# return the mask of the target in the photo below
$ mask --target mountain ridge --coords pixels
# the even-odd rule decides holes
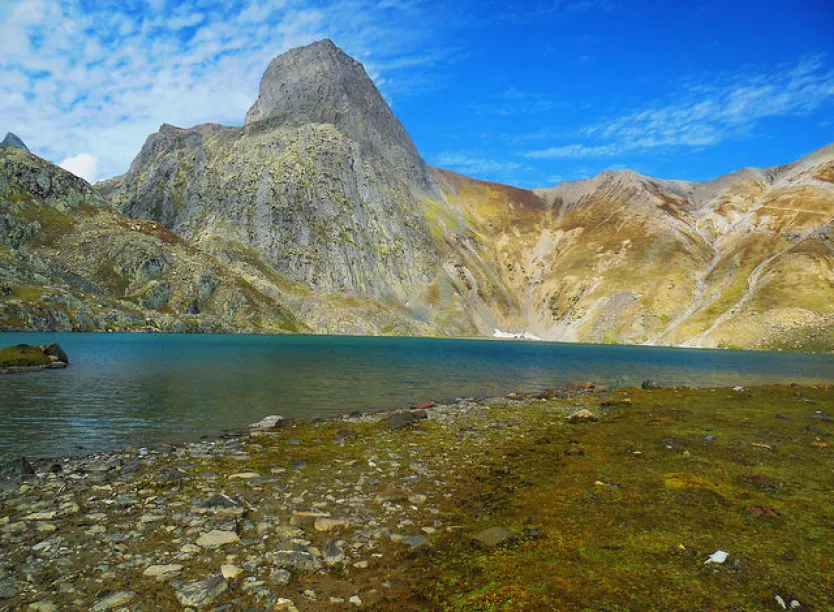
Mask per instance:
[[[96,185],[96,190],[127,217],[160,226],[249,286],[297,317],[297,325],[313,332],[490,336],[500,330],[562,341],[813,350],[834,350],[834,145],[826,146],[790,164],[763,169],[745,168],[707,182],[656,179],[625,170],[533,190],[474,179],[427,165],[361,65],[327,40],[279,55],[270,64],[243,127],[206,124],[185,129],[165,124],[148,138],[127,173]],[[151,289],[131,283],[133,293]]]

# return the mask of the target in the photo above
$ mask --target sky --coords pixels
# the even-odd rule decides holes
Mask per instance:
[[[834,141],[834,3],[830,0],[758,1],[617,0],[91,0],[0,0],[0,131],[14,131],[36,153],[93,182],[125,172],[148,136],[165,123],[186,127],[208,122],[241,126],[269,60],[287,49],[327,37],[364,64],[428,163],[480,178],[530,188],[590,177],[605,169],[628,169],[666,179],[707,180],[749,165],[763,167],[788,163]]]

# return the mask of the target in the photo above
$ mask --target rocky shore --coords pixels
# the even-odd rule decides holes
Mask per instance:
[[[273,418],[240,435],[163,450],[134,449],[86,457],[1,463],[0,532],[0,610],[343,610],[363,608],[387,610],[443,609],[449,601],[464,601],[457,609],[480,610],[480,598],[520,604],[515,608],[499,605],[489,609],[527,609],[538,604],[521,576],[477,586],[468,568],[479,566],[476,576],[485,576],[504,555],[529,553],[563,540],[547,524],[548,504],[522,497],[535,494],[560,505],[581,491],[584,521],[593,515],[594,504],[622,503],[630,488],[624,477],[589,459],[606,460],[609,449],[618,462],[645,469],[648,480],[654,461],[674,461],[671,486],[658,485],[665,495],[686,491],[696,497],[693,512],[716,511],[717,506],[698,497],[710,487],[728,503],[731,496],[717,485],[690,486],[680,462],[701,462],[715,445],[700,432],[691,440],[670,432],[671,425],[647,429],[669,449],[643,441],[640,418],[663,419],[707,399],[746,406],[746,401],[784,395],[786,423],[798,418],[790,410],[802,410],[811,430],[801,430],[803,448],[828,464],[832,395],[829,389],[708,390],[634,389],[607,391],[585,385],[564,390],[435,404],[431,401],[393,414],[354,414],[313,422]],[[769,586],[768,605],[778,596],[796,610],[820,600],[819,592],[796,578],[791,586]],[[787,442],[758,434],[742,451],[765,461]],[[587,548],[619,539],[613,531],[600,538],[577,523],[573,528]],[[782,520],[777,501],[759,502],[761,525]],[[576,491],[564,490],[554,470],[569,470],[571,476],[589,481]],[[681,542],[697,571],[709,551]],[[733,552],[726,565],[741,574],[753,562]],[[806,540],[806,551],[820,556],[833,550]],[[616,448],[601,447],[598,435],[614,435]],[[832,513],[815,506],[806,489],[807,512]],[[744,498],[748,505],[764,491],[753,488]],[[629,420],[632,440],[616,428]],[[570,511],[566,506],[551,515],[563,521]],[[561,553],[550,549],[551,563],[561,560]],[[511,598],[504,589],[511,586],[517,590]],[[742,544],[728,537],[725,546]]]
[[[46,369],[59,369],[66,368],[69,364],[69,358],[60,345],[54,343],[43,346],[35,346],[23,344],[5,348],[0,348],[0,374],[28,372]]]

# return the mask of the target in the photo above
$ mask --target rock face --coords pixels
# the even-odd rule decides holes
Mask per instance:
[[[303,331],[307,330],[278,299],[255,288],[251,283],[158,224],[130,220],[108,206],[105,200],[85,181],[20,148],[0,148],[0,330],[35,329],[61,331],[125,330],[194,331],[234,331],[247,328],[276,331]],[[272,284],[282,280],[274,272]],[[62,362],[61,351],[53,355]]]
[[[130,217],[154,220],[220,258],[241,265],[255,252],[269,267],[321,296],[335,293],[374,300],[383,309],[391,309],[433,334],[473,335],[493,322],[486,291],[473,287],[476,277],[484,288],[492,286],[493,273],[474,256],[475,242],[464,230],[452,249],[442,229],[444,223],[465,227],[465,221],[447,208],[432,172],[425,165],[406,132],[359,63],[350,58],[328,40],[282,54],[271,63],[263,79],[258,99],[249,112],[243,129],[208,124],[185,130],[166,125],[149,137],[127,174],[100,185],[101,192]],[[334,315],[329,309],[324,315],[299,313],[318,330]]]

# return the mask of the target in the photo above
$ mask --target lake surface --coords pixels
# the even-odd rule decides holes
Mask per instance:
[[[624,376],[634,385],[649,377],[667,384],[688,384],[696,386],[727,386],[784,382],[815,383],[834,378],[834,356],[480,340],[449,340],[410,338],[369,338],[318,336],[287,336],[0,333],[0,345],[60,343],[72,360],[69,369],[0,376],[0,448],[31,456],[69,455],[217,436],[224,429],[243,428],[269,414],[306,418],[344,412],[390,410],[417,401],[539,390],[587,380],[610,384]]]

